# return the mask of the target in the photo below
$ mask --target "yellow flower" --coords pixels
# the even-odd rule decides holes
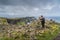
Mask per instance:
[[[41,30],[40,33],[44,33],[44,30]]]
[[[12,34],[17,34],[17,32],[13,32]]]
[[[54,29],[56,29],[56,27],[51,27]]]

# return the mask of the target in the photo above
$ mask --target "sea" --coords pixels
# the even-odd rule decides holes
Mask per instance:
[[[49,16],[45,17],[44,15],[45,19],[51,20],[49,19],[51,19],[55,21],[56,22],[60,23],[60,17],[58,16],[53,16],[47,17]],[[40,17],[38,16],[33,16],[38,19]],[[11,18],[10,16],[9,18]]]
[[[44,18],[50,20],[51,19],[55,21],[56,22],[60,23],[60,17],[46,17]]]
[[[56,22],[60,23],[60,17],[46,17],[47,19],[51,19],[55,21]]]

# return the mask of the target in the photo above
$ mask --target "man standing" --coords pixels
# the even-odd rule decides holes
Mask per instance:
[[[39,19],[40,19],[42,27],[43,29],[45,26],[45,19],[42,15]]]

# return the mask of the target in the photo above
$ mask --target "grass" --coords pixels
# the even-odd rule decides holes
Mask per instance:
[[[40,30],[39,33],[34,35],[33,39],[40,40],[53,40],[53,38],[55,38],[59,32],[59,27],[55,26],[53,27],[50,28],[52,29],[48,29]],[[0,40],[31,40],[30,34],[24,34],[19,32],[18,34],[18,32],[14,32],[14,36],[15,34],[14,38],[13,36],[9,37],[5,36],[0,38]],[[13,34],[13,33],[12,32],[12,34]]]
[[[45,29],[39,29],[39,27],[41,27],[41,25],[40,22],[38,23],[38,21],[35,22],[33,22],[29,25],[28,26],[20,27],[20,25],[25,25],[25,23],[24,22],[21,22],[20,23],[19,22],[17,23],[18,25],[16,25],[16,27],[15,26],[13,27],[13,26],[10,26],[8,25],[8,26],[4,26],[4,25],[3,26],[0,25],[1,26],[1,31],[3,26],[6,28],[4,30],[2,33],[0,32],[0,34],[2,34],[2,35],[0,35],[0,40],[53,40],[58,34],[60,32],[60,27],[59,27],[60,25],[55,23],[50,23],[48,22],[46,24],[47,27]],[[8,30],[11,30],[8,32]],[[5,31],[6,33],[4,33]],[[4,21],[5,22],[5,21]],[[19,26],[18,26],[19,25]],[[8,34],[9,34],[9,35]]]

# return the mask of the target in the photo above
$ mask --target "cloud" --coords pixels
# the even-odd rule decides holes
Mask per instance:
[[[34,16],[45,15],[47,15],[45,16],[50,15],[49,12],[54,13],[54,12],[51,11],[56,7],[57,7],[57,4],[60,4],[56,2],[58,1],[54,0],[0,0],[0,14],[4,16],[3,14],[5,14],[6,17],[7,15],[16,17],[19,16],[17,17],[28,16]],[[53,15],[55,14],[51,14]]]
[[[55,6],[56,5],[47,5],[47,6],[42,9],[45,9],[52,10]]]

